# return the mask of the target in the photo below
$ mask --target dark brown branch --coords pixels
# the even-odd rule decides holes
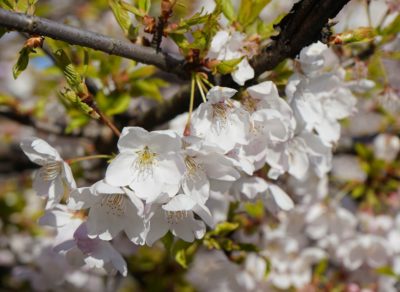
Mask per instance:
[[[286,15],[278,25],[280,31],[279,35],[273,38],[273,42],[262,51],[262,53],[256,56],[251,60],[251,64],[255,70],[257,77],[264,72],[274,68],[280,63],[287,58],[294,58],[300,51],[304,47],[322,39],[322,31],[330,19],[334,18],[350,0],[302,0],[294,5],[290,13]]]
[[[264,72],[273,69],[280,63],[287,58],[294,58],[300,51],[304,47],[321,39],[323,36],[321,32],[331,18],[334,18],[349,0],[302,0],[294,5],[290,13],[282,19],[278,26],[280,30],[279,35],[275,37],[271,45],[266,48],[262,53],[251,60],[251,64],[255,70],[256,74],[255,78],[250,82],[255,82],[258,76]],[[188,97],[190,93],[188,85],[180,91],[171,100],[152,109],[130,123],[151,129],[158,125],[165,123],[177,115],[187,111],[188,107]],[[230,76],[226,74],[221,82],[221,86],[237,87]],[[198,97],[196,106],[200,103]]]
[[[184,78],[186,73],[183,67],[183,62],[169,55],[161,53],[157,53],[155,49],[111,38],[111,37],[77,28],[39,17],[22,14],[0,9],[0,26],[4,27],[11,30],[15,30],[28,33],[33,35],[37,35],[49,37],[53,39],[64,41],[70,44],[86,47],[105,52],[109,54],[124,57],[139,62],[156,66],[162,70],[176,74]]]

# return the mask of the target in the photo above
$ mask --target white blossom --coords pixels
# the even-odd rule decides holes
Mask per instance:
[[[185,170],[183,158],[181,151],[181,138],[175,133],[171,131],[160,131],[148,132],[142,128],[136,127],[125,127],[122,132],[118,143],[118,147],[120,152],[116,158],[112,161],[107,169],[105,180],[110,185],[121,187],[130,186],[138,197],[149,202],[156,200],[162,193],[166,193],[172,197],[178,192],[181,180]]]
[[[22,141],[20,145],[22,149],[31,161],[41,166],[41,167],[36,173],[33,183],[33,187],[39,196],[43,196],[48,198],[46,206],[47,209],[53,207],[60,202],[66,192],[77,187],[70,167],[65,161],[64,161],[56,150],[43,140],[38,138],[33,137],[31,138],[27,138]]]
[[[70,209],[76,210],[85,209],[90,209],[86,223],[87,231],[89,238],[99,238],[103,240],[110,240],[117,236],[119,232],[124,231],[130,240],[137,244],[144,244],[144,235],[143,211],[144,209],[142,201],[135,195],[135,193],[127,188],[119,187],[115,187],[107,184],[103,181],[99,181],[90,187],[79,188],[71,192],[68,205]]]
[[[231,73],[232,78],[237,84],[242,85],[248,80],[254,78],[254,69],[250,65],[246,57],[247,53],[244,49],[245,35],[239,32],[230,32],[225,30],[221,30],[214,36],[211,42],[210,48],[207,55],[208,58],[213,59],[225,61],[243,58],[237,66],[236,70]]]

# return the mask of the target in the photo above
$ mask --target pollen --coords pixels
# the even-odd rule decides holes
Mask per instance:
[[[120,216],[124,215],[125,211],[125,195],[123,194],[111,194],[107,195],[104,195],[104,196],[101,202],[101,206],[103,207],[107,207],[108,209],[107,214],[111,214],[115,215]]]
[[[157,154],[151,151],[148,147],[149,146],[145,146],[142,150],[136,152],[138,156],[135,162],[134,167],[136,171],[137,178],[143,178],[152,175],[153,167],[154,165],[157,161]]]
[[[176,224],[187,218],[189,214],[189,212],[185,210],[181,210],[183,211],[165,211],[166,219],[169,224]]]
[[[245,94],[242,98],[242,103],[244,107],[248,112],[252,113],[256,111],[257,110],[257,106],[260,101],[260,100],[252,98],[249,94]]]
[[[53,161],[45,164],[40,170],[40,177],[45,181],[50,181],[55,179],[55,178],[61,174],[62,167],[62,162],[60,161]]]
[[[226,107],[225,103],[217,103],[212,105],[213,111],[213,118],[218,119],[226,119],[227,115],[227,105]]]

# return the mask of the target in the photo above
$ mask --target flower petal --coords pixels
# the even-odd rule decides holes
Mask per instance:
[[[105,181],[109,184],[115,186],[126,186],[130,184],[134,179],[134,175],[132,170],[132,166],[136,158],[136,156],[134,153],[128,154],[121,153],[111,162],[107,169],[105,177]]]
[[[62,160],[58,152],[44,140],[35,137],[31,137],[25,139],[21,141],[20,146],[23,151],[28,157],[32,162],[42,165],[49,161]]]

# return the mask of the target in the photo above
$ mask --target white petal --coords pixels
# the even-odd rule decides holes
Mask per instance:
[[[153,168],[154,179],[159,182],[171,184],[179,184],[185,171],[185,166],[182,155],[172,154],[166,154],[168,155],[163,155]]]
[[[269,184],[269,191],[277,205],[283,210],[287,211],[293,208],[294,206],[294,204],[292,200],[281,188],[276,185],[272,184]]]
[[[109,184],[115,186],[126,186],[130,184],[134,179],[134,175],[132,169],[132,167],[137,156],[133,154],[125,154],[121,153],[111,162],[107,169],[105,177],[105,181]]]
[[[74,179],[72,171],[69,165],[65,162],[63,162],[62,167],[62,174],[61,174],[65,179],[66,184],[68,188],[69,189],[73,189],[77,187],[76,184],[75,179]]]
[[[248,93],[254,98],[260,100],[264,100],[268,102],[270,104],[274,104],[279,97],[280,99],[276,85],[271,81],[265,81],[255,85],[248,88],[247,89]]]
[[[162,206],[163,209],[167,211],[185,211],[192,210],[193,208],[196,204],[196,202],[187,195],[185,194],[179,194],[174,197],[166,204]]]
[[[100,198],[93,193],[93,189],[90,187],[85,187],[83,188],[79,188],[72,191],[71,191],[68,202],[68,208],[75,210],[87,209],[94,205]]]
[[[238,65],[236,70],[230,74],[235,82],[240,85],[243,86],[246,81],[253,78],[255,74],[254,70],[249,63],[246,57],[242,59],[242,60]]]
[[[25,154],[26,154],[31,161],[36,163],[42,166],[45,162],[57,160],[62,160],[58,152],[44,140],[35,137],[31,137],[23,140],[20,144],[20,146]]]
[[[148,229],[146,235],[146,242],[149,246],[153,245],[153,243],[162,237],[167,233],[169,229],[169,225],[166,221],[165,219],[164,212],[159,206],[152,206],[151,218],[149,222]]]
[[[223,102],[224,101],[231,98],[233,96],[237,93],[237,90],[230,88],[226,87],[214,86],[208,91],[207,96],[206,95],[208,101],[214,104],[215,103]]]
[[[141,149],[145,144],[146,146],[149,136],[149,132],[144,129],[140,127],[126,127],[122,130],[118,143],[118,149],[122,152],[129,152],[136,149]]]
[[[228,31],[222,30],[216,33],[211,42],[210,48],[207,57],[211,59],[217,59],[220,53],[224,46],[226,46],[227,42],[229,41],[230,35]]]

